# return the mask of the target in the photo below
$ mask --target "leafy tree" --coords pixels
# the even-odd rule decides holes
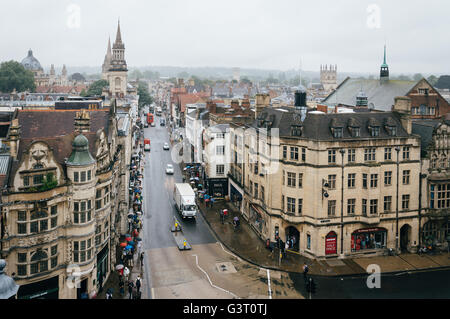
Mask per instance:
[[[252,82],[246,77],[242,77],[244,78],[241,78],[240,82],[246,84],[252,85]]]
[[[153,103],[153,99],[150,95],[149,93],[147,84],[144,82],[139,82],[138,89],[139,101],[138,105],[140,109],[146,105],[149,105]]]
[[[428,77],[427,80],[431,85],[435,86],[438,80],[438,78],[436,76],[432,75]]]
[[[415,75],[414,73],[413,80],[417,82],[421,80],[423,77],[423,75],[419,73],[416,73]]]
[[[142,72],[141,72],[137,69],[136,69],[131,72],[130,77],[131,79],[135,79],[135,80],[144,78],[144,76]]]
[[[0,64],[0,92],[10,93],[15,90],[21,92],[28,90],[34,92],[36,87],[34,81],[34,76],[32,72],[25,69],[19,62],[13,61],[8,61]]]
[[[85,97],[87,96],[87,93],[85,89],[82,89],[81,93],[80,91],[80,96]]]
[[[104,88],[108,86],[110,86],[109,85],[108,81],[104,80],[99,80],[94,82],[90,85],[90,86],[86,94],[88,96],[101,96],[103,89]]]

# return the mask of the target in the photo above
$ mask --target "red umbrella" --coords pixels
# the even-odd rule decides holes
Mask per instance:
[[[120,247],[126,247],[127,245],[127,243],[120,243]]]
[[[132,241],[132,238],[131,237],[127,237],[126,240],[127,242]]]

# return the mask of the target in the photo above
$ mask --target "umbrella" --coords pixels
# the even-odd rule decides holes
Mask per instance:
[[[127,237],[126,240],[128,242],[132,241],[132,238],[131,237]]]
[[[185,171],[188,169],[186,168],[182,169]]]
[[[134,218],[132,217],[135,216],[134,214],[130,214],[126,217],[130,218]]]
[[[193,177],[195,178],[193,179],[198,181],[199,179],[199,177]]]
[[[120,270],[124,268],[124,265],[120,264],[116,266],[116,270]]]
[[[120,243],[120,247],[126,247],[127,245],[127,243]]]
[[[192,184],[195,184],[195,182],[193,181],[189,182]]]
[[[138,241],[142,241],[142,238],[138,237],[136,237],[135,240]]]
[[[198,184],[198,187],[202,187],[203,185],[202,184]]]
[[[237,221],[238,219],[237,215],[236,217],[233,218],[234,221]]]
[[[191,176],[190,181],[193,181],[195,179],[192,177]]]
[[[134,241],[130,241],[129,243],[128,241],[128,245],[133,246],[135,244]]]
[[[131,250],[129,249],[134,248],[130,245],[128,245],[124,248],[127,250]]]
[[[131,235],[129,234],[125,234],[124,237],[131,237]]]

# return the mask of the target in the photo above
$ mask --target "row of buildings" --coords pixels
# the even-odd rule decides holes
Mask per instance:
[[[256,94],[253,104],[249,99],[234,100],[228,105],[212,98],[185,106],[184,118],[186,150],[192,162],[200,165],[207,191],[214,196],[231,200],[261,239],[274,241],[277,235],[284,240],[295,237],[293,250],[312,258],[362,256],[385,253],[387,249],[413,252],[424,244],[446,249],[450,234],[449,208],[450,203],[449,116],[448,102],[424,79],[414,83],[400,83],[389,79],[389,69],[385,61],[380,69],[380,78],[370,83],[375,91],[361,88],[361,83],[349,85],[353,80],[347,78],[316,110],[308,106],[306,92],[301,86],[295,94],[295,105],[291,107],[274,105],[269,94]]]
[[[110,84],[103,99],[94,100],[72,99],[53,102],[63,104],[59,107],[47,107],[18,109],[13,112],[0,152],[1,211],[0,216],[0,258],[7,260],[6,273],[20,285],[17,297],[23,299],[46,298],[76,299],[86,295],[95,296],[101,285],[115,269],[119,239],[128,231],[129,191],[129,170],[137,133],[138,96],[127,93],[127,70],[124,55],[124,48],[118,26],[118,33],[111,60],[111,67],[106,71]]]

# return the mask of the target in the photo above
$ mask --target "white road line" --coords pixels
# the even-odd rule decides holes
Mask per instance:
[[[270,279],[270,271],[271,270],[267,269],[268,286],[269,299],[272,299],[271,282]]]
[[[242,261],[242,259],[232,253],[231,253],[226,250],[225,249],[222,244],[221,242],[217,242],[221,247],[224,252],[236,258],[240,261]]]
[[[198,256],[194,254],[193,256],[196,258],[196,264],[199,269],[205,274],[211,286],[215,288],[230,294],[235,298],[237,299],[241,299],[238,296],[231,292],[215,285],[212,283],[210,278],[208,274],[199,266],[198,261]]]

